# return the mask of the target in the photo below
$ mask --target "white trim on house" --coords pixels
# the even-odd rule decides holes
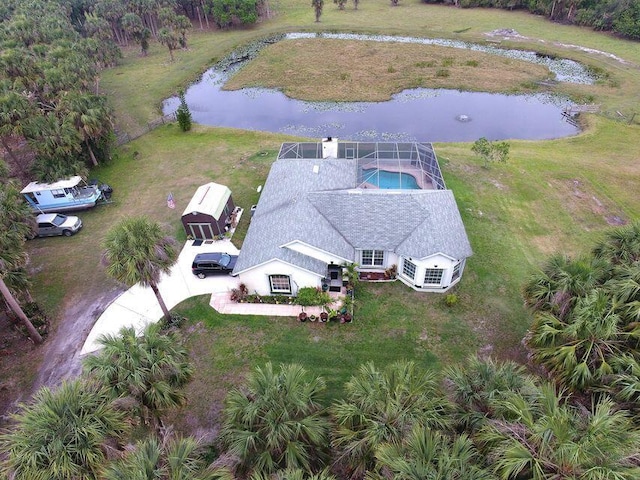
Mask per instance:
[[[271,293],[275,295],[276,294],[283,294],[290,295],[292,292],[292,282],[291,275],[285,274],[269,274],[268,276],[269,280],[269,284]],[[287,282],[288,288],[285,289],[281,288],[274,288],[274,281],[276,277],[281,278],[286,278]]]
[[[299,240],[295,240],[279,246],[282,248],[288,248],[299,253],[303,254],[324,262],[328,264],[333,263],[338,263],[351,262],[351,260],[345,258],[314,246]]]
[[[233,272],[233,276],[239,276],[245,273],[268,265],[272,263],[279,263],[287,265],[294,268],[298,270],[304,271],[316,276],[319,278],[323,278],[323,276],[317,273],[307,269],[302,268],[289,262],[284,261],[276,258],[272,258],[260,264],[251,267],[246,269],[239,272]]]
[[[438,252],[421,258],[418,259],[421,261],[427,261],[430,259],[437,259],[438,256],[444,257],[446,259],[453,262],[457,262],[458,260],[457,258],[453,257],[442,252]]]
[[[323,277],[315,273],[304,270],[296,266],[280,260],[274,259],[274,260],[252,268],[250,272],[246,272],[238,275],[239,280],[246,285],[249,291],[258,293],[260,295],[266,295],[279,294],[296,296],[299,288],[306,287],[314,287],[321,288]],[[272,292],[271,275],[280,275],[290,277],[291,292]]]
[[[358,269],[367,270],[378,270],[386,268],[388,261],[389,256],[387,251],[383,249],[368,248],[356,249],[356,262],[358,265]],[[365,263],[364,252],[372,252],[371,257],[366,259],[368,263]],[[380,264],[376,264],[376,261],[380,260],[378,254],[382,251],[382,258]]]
[[[446,291],[459,282],[465,267],[466,259],[456,260],[442,254],[437,254],[426,258],[426,260],[409,257],[401,257],[399,261],[397,278],[407,285],[417,291],[440,292]],[[415,269],[413,278],[409,277],[405,272],[405,262],[415,265]],[[434,278],[436,270],[442,270],[439,283],[427,283],[429,278]],[[456,266],[459,266],[459,273],[457,277],[453,278]]]

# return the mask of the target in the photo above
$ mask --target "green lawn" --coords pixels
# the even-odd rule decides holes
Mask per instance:
[[[439,369],[480,349],[501,358],[524,358],[520,341],[530,321],[519,293],[524,279],[545,256],[558,250],[577,254],[616,221],[637,219],[640,213],[638,153],[640,149],[640,127],[589,114],[585,119],[585,133],[571,138],[543,142],[513,141],[509,163],[484,169],[465,143],[437,144],[436,149],[448,187],[454,191],[474,252],[456,292],[461,299],[458,305],[446,308],[440,295],[416,293],[400,284],[365,284],[358,291],[355,323],[348,325],[301,324],[292,318],[221,316],[209,307],[207,297],[188,300],[178,308],[190,318],[184,330],[197,367],[196,378],[189,387],[189,407],[178,415],[180,428],[186,431],[213,427],[226,390],[255,364],[297,361],[327,378],[330,398],[340,396],[341,386],[361,363],[371,360],[381,364],[407,357]],[[160,101],[191,80],[234,47],[277,31],[328,30],[431,36],[483,40],[483,32],[508,27],[535,39],[516,44],[566,55],[607,71],[609,78],[602,86],[571,88],[573,94],[592,98],[608,114],[617,110],[627,114],[638,103],[640,50],[637,43],[625,42],[584,29],[558,25],[524,13],[487,10],[461,10],[408,1],[393,9],[387,2],[362,3],[358,11],[340,10],[326,2],[321,24],[313,23],[313,9],[305,2],[281,0],[271,5],[278,15],[252,29],[220,32],[192,32],[189,51],[177,52],[175,63],[168,64],[168,53],[156,46],[144,60],[128,50],[122,66],[103,72],[101,84],[115,105],[121,129],[134,133],[159,114]],[[143,213],[160,222],[179,239],[184,239],[179,216],[198,185],[212,180],[230,186],[236,203],[246,209],[257,201],[256,187],[263,183],[281,142],[296,139],[282,135],[198,126],[190,133],[181,133],[176,125],[166,125],[122,147],[114,160],[91,174],[114,186],[114,203],[82,214],[85,229],[72,239],[49,239],[30,242],[29,248],[36,286],[34,294],[59,319],[68,303],[89,298],[110,282],[100,264],[101,242],[107,230],[123,216]],[[554,45],[554,41],[608,51],[634,64],[622,64],[603,56]],[[2,369],[25,377],[38,364]],[[245,216],[234,239],[239,247],[249,222]],[[166,196],[172,191],[178,207],[174,210],[166,208]],[[338,47],[326,57],[341,55]],[[462,35],[453,32],[468,28]]]

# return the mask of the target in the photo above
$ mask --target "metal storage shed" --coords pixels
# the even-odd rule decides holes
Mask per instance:
[[[187,235],[193,238],[202,240],[213,239],[220,235],[222,235],[231,228],[232,221],[231,217],[235,208],[231,195],[230,188],[212,182],[199,187],[182,214],[182,222]]]

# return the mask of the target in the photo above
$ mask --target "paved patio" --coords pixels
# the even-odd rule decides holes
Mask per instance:
[[[239,286],[239,279],[229,276],[211,276],[201,280],[191,273],[192,260],[197,253],[214,252],[224,252],[235,255],[239,253],[238,249],[227,239],[200,244],[195,246],[193,241],[187,241],[169,275],[163,276],[158,286],[167,308],[171,309],[183,301],[194,296],[211,294],[210,305],[220,313],[229,314],[297,317],[301,310],[301,306],[293,305],[238,303],[230,301],[230,290]],[[162,311],[154,294],[151,289],[137,284],[123,293],[112,302],[99,317],[90,332],[81,350],[80,356],[100,349],[98,338],[104,334],[115,334],[123,327],[133,326],[140,333],[147,324],[159,321],[162,316]],[[305,307],[305,311],[310,315],[320,315],[320,307]]]

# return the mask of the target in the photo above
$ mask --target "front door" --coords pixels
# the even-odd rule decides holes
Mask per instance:
[[[331,292],[338,292],[338,293],[342,291],[343,284],[342,273],[342,267],[337,265],[328,265],[328,274],[329,286],[328,290]]]

